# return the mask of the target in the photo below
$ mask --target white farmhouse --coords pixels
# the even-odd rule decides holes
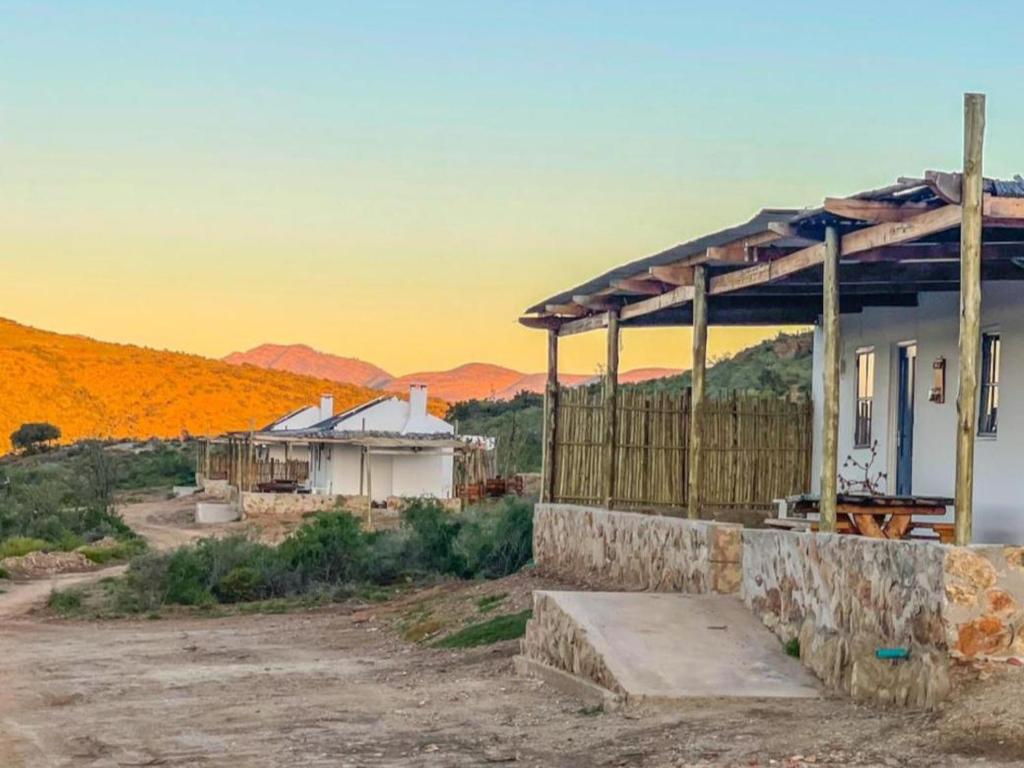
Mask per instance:
[[[454,426],[427,412],[427,387],[413,384],[407,401],[395,396],[383,396],[367,403],[307,426],[270,429],[256,433],[255,439],[268,445],[304,444],[309,446],[309,487],[313,494],[337,496],[364,496],[379,505],[394,497],[429,497],[448,500],[453,494],[454,451],[462,445],[454,438]],[[301,418],[301,411],[289,417]]]

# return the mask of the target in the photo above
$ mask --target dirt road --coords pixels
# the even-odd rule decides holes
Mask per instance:
[[[515,676],[511,663],[516,641],[468,651],[436,650],[401,640],[380,608],[353,613],[350,606],[314,612],[212,619],[183,618],[92,623],[25,618],[0,625],[0,765],[13,768],[139,766],[261,767],[280,766],[471,766],[508,763],[547,767],[620,766],[951,766],[1020,765],[1024,742],[991,733],[992,713],[963,715],[885,712],[837,699],[771,701],[701,700],[672,711],[597,713],[537,682]],[[1022,683],[1018,679],[1003,694],[1004,712]]]

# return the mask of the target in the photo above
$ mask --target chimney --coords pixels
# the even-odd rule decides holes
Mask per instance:
[[[414,384],[410,386],[409,401],[410,406],[409,417],[410,422],[417,422],[426,417],[427,411],[427,386],[423,384]]]
[[[320,402],[320,421],[324,421],[334,416],[334,401],[333,394],[326,393],[321,395]]]

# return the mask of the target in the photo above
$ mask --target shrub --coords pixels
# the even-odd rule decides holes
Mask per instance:
[[[465,561],[461,553],[457,552],[454,546],[460,527],[460,519],[447,512],[438,502],[428,500],[416,500],[407,507],[403,514],[403,524],[408,530],[408,564],[422,571],[461,575],[465,570]]]
[[[67,615],[72,614],[81,609],[83,601],[83,593],[81,588],[71,588],[59,591],[55,591],[51,593],[47,603],[50,608],[62,615]]]
[[[281,568],[274,549],[241,536],[231,536],[218,539],[205,539],[192,546],[176,550],[168,559],[165,578],[164,602],[186,605],[202,605],[217,601],[233,602],[235,598],[234,590],[239,586],[238,580],[224,587],[224,579],[241,567],[250,567],[257,576],[249,586],[249,591],[258,599],[283,593],[287,579]],[[236,574],[233,579],[241,578]]]
[[[253,601],[259,599],[264,586],[261,575],[253,566],[237,566],[227,573],[216,585],[216,595],[220,601],[229,603]]]
[[[105,546],[95,546],[87,545],[78,547],[78,551],[82,552],[91,562],[98,564],[105,564],[111,562],[126,560],[140,553],[146,549],[146,542],[140,538],[134,538]]]
[[[466,510],[454,546],[462,559],[465,576],[481,576],[487,578],[498,578],[519,571],[532,557],[532,544],[533,514],[531,504],[515,497],[506,497],[497,504],[476,506]]]
[[[348,512],[329,512],[313,516],[279,546],[280,558],[307,584],[313,582],[334,583],[339,581],[356,580],[363,577],[370,554],[367,539],[361,529],[359,520]]]
[[[26,537],[12,537],[0,543],[0,559],[11,557],[19,557],[37,551],[55,548],[49,542],[41,539]]]

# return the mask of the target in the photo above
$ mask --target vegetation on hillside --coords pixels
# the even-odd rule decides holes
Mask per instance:
[[[447,421],[457,424],[460,434],[496,437],[496,468],[501,475],[508,476],[522,472],[536,472],[540,470],[541,458],[543,407],[543,396],[522,391],[511,400],[471,400],[453,405],[446,416]]]
[[[811,380],[811,335],[807,333],[783,334],[741,351],[731,357],[713,362],[708,370],[708,391],[710,397],[718,397],[732,392],[753,393],[783,397],[795,392],[809,397]],[[449,421],[457,422],[460,433],[494,436],[497,440],[497,469],[503,475],[540,471],[542,447],[543,396],[524,392],[509,400],[472,400],[452,405],[446,417]],[[692,374],[688,371],[680,375],[621,386],[649,392],[667,391],[679,393],[690,386]]]
[[[16,430],[10,434],[10,441],[13,448],[29,454],[44,450],[61,437],[60,429],[52,424],[44,422],[31,422],[23,424]]]
[[[25,555],[35,551],[63,551],[78,549],[93,562],[107,562],[137,553],[144,545],[113,510],[113,497],[116,490],[161,487],[192,482],[194,457],[188,445],[155,442],[137,448],[119,449],[93,440],[68,447],[0,462],[0,558]],[[111,538],[121,541],[121,546],[90,547],[93,542]]]
[[[0,402],[0,455],[10,449],[9,434],[25,422],[48,422],[59,425],[65,443],[90,438],[176,438],[184,433],[205,434],[260,426],[300,406],[316,403],[323,392],[333,392],[337,410],[352,407],[380,395],[376,390],[251,366],[238,366],[193,355],[155,350],[42,331],[0,318],[0,376],[4,389]],[[431,412],[441,415],[447,407],[443,402],[431,401]]]
[[[393,531],[364,532],[358,519],[344,510],[316,514],[276,547],[241,536],[205,539],[169,553],[148,552],[133,560],[126,576],[102,587],[104,603],[96,611],[105,615],[158,611],[164,605],[207,606],[294,597],[330,599],[349,597],[359,585],[387,585],[443,575],[465,578],[497,578],[520,570],[532,557],[532,506],[511,496],[499,503],[476,506],[454,516],[432,501],[414,502],[405,512],[401,529]],[[82,590],[72,590],[72,598],[59,592],[50,605],[73,614],[83,605]]]

